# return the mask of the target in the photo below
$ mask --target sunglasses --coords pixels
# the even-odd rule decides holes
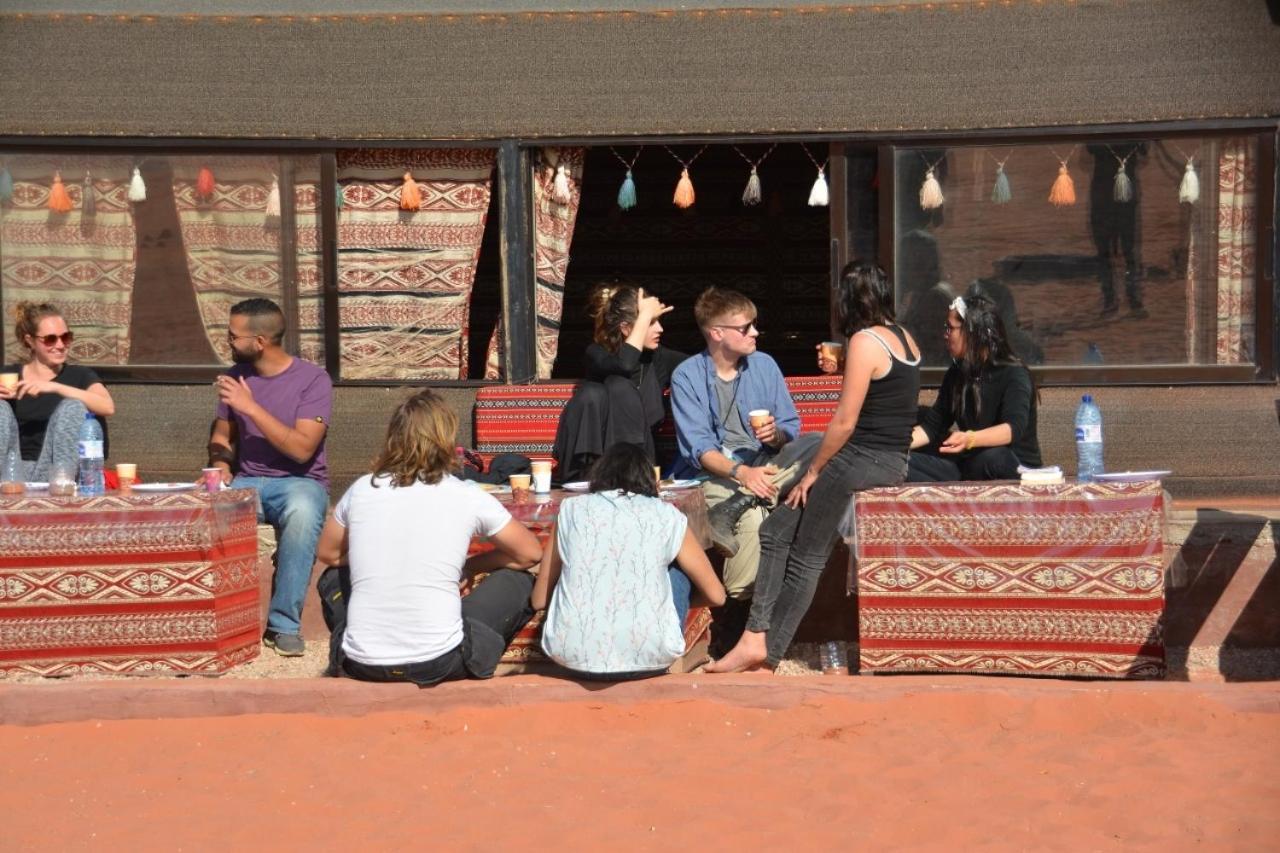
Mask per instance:
[[[739,326],[722,324],[717,324],[714,328],[726,329],[730,329],[735,331],[744,336],[748,335],[750,330],[755,327],[754,321]]]
[[[40,336],[33,336],[34,340],[42,344],[46,347],[51,347],[60,342],[65,346],[70,346],[74,337],[73,331],[68,331],[61,334],[48,334]]]

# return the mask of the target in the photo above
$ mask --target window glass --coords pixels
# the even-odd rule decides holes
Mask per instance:
[[[896,149],[895,156],[896,281],[900,319],[915,333],[930,366],[947,363],[942,331],[949,303],[958,295],[981,293],[996,302],[1018,352],[1028,363],[1052,365],[1250,364],[1255,360],[1255,265],[1257,147],[1255,137],[1148,139],[1028,145]]]

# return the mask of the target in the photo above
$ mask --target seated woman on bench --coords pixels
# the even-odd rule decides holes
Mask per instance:
[[[950,306],[943,335],[953,362],[945,375],[933,406],[923,411],[920,424],[913,431],[907,482],[938,482],[968,480],[1019,479],[1018,466],[1040,467],[1042,463],[1036,428],[1036,394],[1030,372],[1011,347],[996,304],[983,297],[957,297]]]
[[[613,444],[591,469],[590,494],[563,501],[531,596],[534,608],[548,608],[542,634],[542,648],[553,660],[578,674],[595,679],[620,680],[663,674],[684,652],[684,625],[693,586],[697,603],[721,606],[726,593],[680,510],[660,499],[651,464],[642,449],[633,444]]]
[[[557,479],[568,482],[585,478],[592,463],[611,445],[622,441],[642,447],[651,461],[655,459],[654,430],[665,418],[663,392],[669,387],[674,370],[688,355],[659,345],[662,332],[660,317],[673,309],[631,284],[599,286],[591,296],[590,313],[594,321],[594,342],[586,348],[584,376],[560,416],[552,454],[558,462]]]

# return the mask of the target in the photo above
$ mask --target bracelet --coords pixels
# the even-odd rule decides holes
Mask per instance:
[[[975,438],[974,432],[970,430],[966,432],[968,439],[966,446],[966,451],[974,448],[975,442]]]
[[[737,481],[737,475],[739,470],[743,464],[741,461],[736,461],[733,465],[730,472],[730,478]]]
[[[235,461],[234,453],[230,449],[218,444],[210,443],[207,448],[208,452],[208,467],[214,467],[216,463],[221,462],[226,464],[230,467],[234,467]]]

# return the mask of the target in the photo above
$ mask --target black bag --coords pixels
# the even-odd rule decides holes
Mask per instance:
[[[323,618],[330,632],[329,653],[329,663],[323,675],[330,677],[343,677],[342,664],[344,656],[342,650],[342,643],[347,621],[347,613],[351,592],[350,568],[344,565],[329,567],[323,571],[317,581],[317,589],[321,603]]]

